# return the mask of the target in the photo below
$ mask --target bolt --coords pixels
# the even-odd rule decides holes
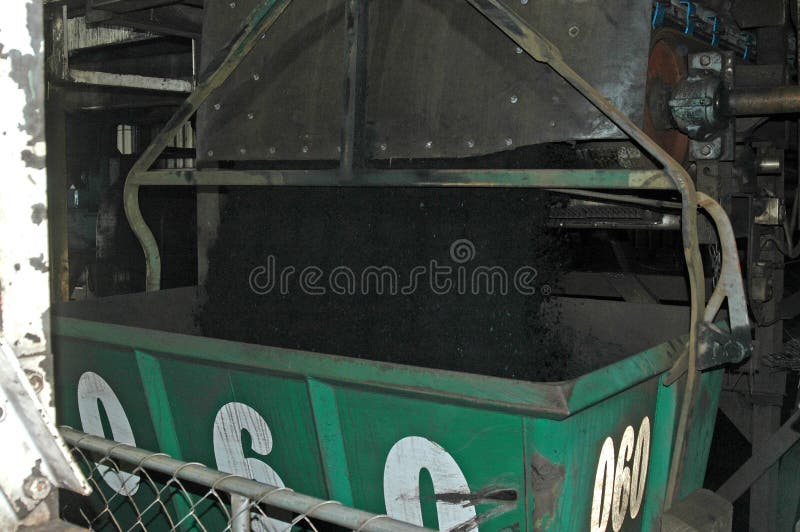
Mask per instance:
[[[705,156],[710,156],[713,150],[712,146],[708,144],[705,144],[701,149],[701,154]]]
[[[709,66],[711,63],[711,57],[708,55],[702,55],[700,59],[700,64],[703,66]]]
[[[522,5],[526,5],[528,4],[528,0],[520,0],[520,2]]]
[[[44,379],[42,375],[36,372],[30,372],[28,376],[29,381],[33,388],[35,392],[39,392],[43,389],[44,385]]]
[[[518,102],[518,98],[517,95],[511,95],[510,99],[509,99],[511,104],[515,104]]]
[[[568,33],[570,37],[574,38],[577,37],[580,31],[579,27],[577,25],[573,25],[568,29]]]
[[[25,494],[33,500],[41,500],[47,497],[51,489],[51,484],[45,477],[34,475],[25,480],[23,487]]]
[[[515,49],[516,54],[521,54],[523,53],[523,49],[520,47],[516,47],[516,51]]]

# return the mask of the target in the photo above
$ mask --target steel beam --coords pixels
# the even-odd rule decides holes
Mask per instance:
[[[370,186],[438,186],[548,188],[555,186],[562,188],[631,189],[642,190],[674,190],[673,182],[662,172],[657,170],[444,170],[437,169],[395,170],[364,170],[356,172],[354,179],[347,179],[338,169],[322,170],[156,170],[130,175],[129,184],[139,186]]]
[[[760,478],[790,449],[800,440],[800,410],[796,410],[790,418],[782,425],[778,431],[763,442],[754,452],[752,457],[720,487],[717,493],[732,502],[736,501],[740,497]]]
[[[367,51],[368,41],[368,2],[364,0],[345,0],[346,39],[344,102],[340,165],[343,174],[350,179],[355,168],[364,167],[364,126],[366,118]]]
[[[143,76],[128,74],[122,74],[94,71],[86,71],[74,69],[69,69],[68,80],[78,83],[112,87],[118,87],[165,92],[190,93],[193,87],[191,81],[176,79]]]

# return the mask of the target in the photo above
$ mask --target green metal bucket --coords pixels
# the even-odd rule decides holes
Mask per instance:
[[[57,401],[61,424],[275,485],[285,485],[304,493],[437,529],[524,530],[658,530],[682,391],[682,381],[667,388],[660,382],[686,343],[679,338],[664,342],[571,381],[555,383],[532,383],[237,343],[145,328],[103,323],[76,313],[54,319]],[[702,374],[681,489],[683,496],[702,486],[716,412],[722,372]],[[115,303],[95,311],[112,321],[132,306]],[[140,481],[133,499],[152,500],[151,484]],[[121,488],[111,475],[99,486],[107,497]],[[654,337],[670,328],[654,321]],[[146,318],[152,321],[167,316],[154,311]],[[208,517],[224,527],[224,515]],[[157,530],[163,523],[153,522],[147,528]],[[610,313],[591,313],[607,320]]]

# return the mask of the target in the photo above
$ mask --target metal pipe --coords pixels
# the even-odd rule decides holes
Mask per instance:
[[[782,86],[768,89],[746,89],[733,91],[729,97],[729,103],[732,113],[737,116],[760,116],[784,114],[800,114],[800,86]]]
[[[297,514],[315,518],[347,529],[368,532],[434,532],[429,529],[383,516],[344,506],[334,501],[327,501],[295,492],[289,489],[272,486],[242,477],[228,474],[199,465],[177,460],[161,453],[156,453],[84,433],[68,427],[60,427],[61,435],[70,446],[101,455],[131,466],[162,473],[178,479],[223,491],[260,503]]]
[[[132,177],[139,173],[148,171],[166,146],[198,108],[233,72],[259,41],[261,36],[270,28],[293,0],[260,0],[251,12],[237,38],[211,61],[208,71],[201,76],[199,84],[153,140],[133,166],[126,179],[123,196],[125,213],[132,230],[142,246],[146,261],[146,291],[152,291],[160,289],[161,263],[157,241],[143,218],[139,205],[138,190],[139,186],[132,183]]]

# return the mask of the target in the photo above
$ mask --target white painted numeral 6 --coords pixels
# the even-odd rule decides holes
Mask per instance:
[[[606,532],[610,517],[613,530],[617,532],[621,529],[629,509],[630,518],[635,519],[640,511],[644,493],[649,460],[651,430],[649,417],[643,417],[636,440],[633,426],[628,426],[624,431],[615,463],[614,440],[610,437],[606,438],[602,447],[595,480],[591,517],[591,532]]]
[[[130,423],[118,398],[107,382],[97,374],[92,372],[86,372],[81,375],[78,385],[78,406],[83,431],[93,435],[105,438],[100,413],[98,401],[103,405],[112,432],[111,439],[120,443],[135,446],[136,444]],[[132,496],[137,492],[140,480],[139,476],[123,472],[118,472],[107,466],[98,464],[97,468],[104,480],[111,489],[124,496]]]
[[[450,454],[437,444],[422,437],[412,436],[401,439],[390,450],[385,463],[383,482],[386,513],[393,518],[422,526],[423,521],[420,497],[420,471],[425,468],[430,474],[436,494],[451,493],[471,493],[468,484],[460,468]],[[474,506],[465,506],[436,500],[439,530],[447,530],[477,517]]]
[[[285,486],[279,475],[267,464],[254,458],[245,458],[242,440],[242,431],[247,431],[251,439],[253,452],[265,456],[272,452],[273,442],[272,434],[265,420],[253,408],[241,403],[233,402],[225,405],[218,411],[213,428],[213,446],[218,469],[221,471],[248,478],[277,487]],[[254,531],[283,532],[292,527],[290,523],[253,514],[251,526]]]

